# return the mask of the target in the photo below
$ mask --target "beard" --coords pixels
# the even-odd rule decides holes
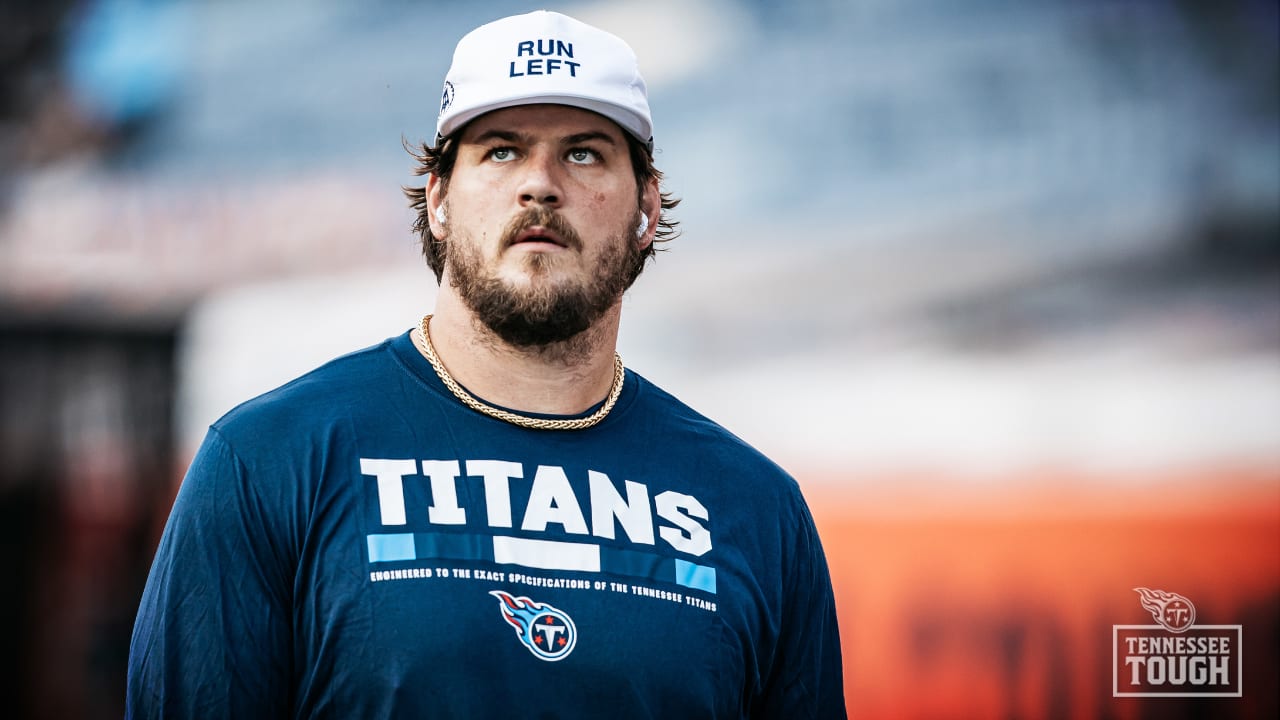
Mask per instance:
[[[509,345],[521,348],[545,347],[571,340],[589,328],[611,308],[636,278],[644,260],[643,252],[627,230],[609,237],[594,266],[583,277],[555,282],[550,277],[555,259],[538,252],[526,257],[526,269],[531,277],[527,287],[515,286],[486,270],[481,252],[471,243],[448,242],[445,246],[445,264],[451,283],[464,303],[487,328]],[[499,247],[505,250],[513,244],[517,235],[528,227],[539,225],[556,233],[570,249],[581,251],[583,245],[579,234],[563,217],[544,207],[534,207],[515,217],[504,230]]]

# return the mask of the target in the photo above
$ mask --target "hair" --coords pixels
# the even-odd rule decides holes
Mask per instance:
[[[435,237],[430,228],[427,194],[425,185],[401,187],[411,206],[417,214],[411,230],[420,237],[423,256],[440,283],[445,266],[444,241]],[[455,139],[462,134],[460,129],[433,149],[424,142],[415,146],[402,139],[405,150],[418,162],[412,173],[417,176],[435,175],[439,178],[446,193],[457,156],[458,145]],[[680,234],[677,221],[668,215],[681,201],[660,187],[660,213],[654,240],[639,256],[632,274],[632,281],[639,276],[649,259],[654,258],[659,250],[658,243],[673,240]],[[664,174],[656,168],[648,148],[628,132],[622,131],[628,145],[630,158],[637,184],[637,204],[642,200],[644,191],[649,182],[655,180],[661,183]]]

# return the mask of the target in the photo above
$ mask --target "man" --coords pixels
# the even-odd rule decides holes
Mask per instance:
[[[662,213],[673,205],[651,164],[651,120],[633,52],[620,39],[557,13],[537,12],[484,25],[460,40],[445,86],[435,143],[421,152],[426,186],[411,190],[428,261],[441,285],[435,312],[409,333],[340,359],[243,405],[213,424],[182,485],[148,581],[132,640],[128,700],[131,717],[772,718],[844,717],[841,662],[832,589],[818,536],[794,480],[746,444],[627,369],[615,352],[622,294],[639,273],[656,237],[674,231]]]

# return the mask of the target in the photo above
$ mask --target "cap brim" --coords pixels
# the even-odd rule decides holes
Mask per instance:
[[[445,139],[455,134],[468,123],[486,113],[509,107],[543,104],[567,105],[595,112],[613,121],[629,134],[644,144],[649,153],[653,151],[653,139],[650,127],[643,117],[618,105],[602,102],[593,98],[561,94],[559,95],[539,95],[524,97],[505,98],[457,113],[444,120],[440,125],[435,141],[434,147],[438,147]]]

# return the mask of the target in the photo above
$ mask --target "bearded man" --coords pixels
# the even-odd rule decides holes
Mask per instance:
[[[652,158],[652,125],[646,93],[632,49],[611,34],[545,10],[485,24],[460,40],[445,85],[435,140],[414,151],[426,185],[405,190],[419,214],[416,229],[440,287],[435,311],[407,333],[339,359],[239,407],[214,423],[183,481],[147,583],[132,640],[128,692],[129,717],[557,718],[844,718],[840,646],[829,574],[815,526],[795,481],[751,447],[625,367],[615,349],[622,298],[660,242],[676,233]]]

